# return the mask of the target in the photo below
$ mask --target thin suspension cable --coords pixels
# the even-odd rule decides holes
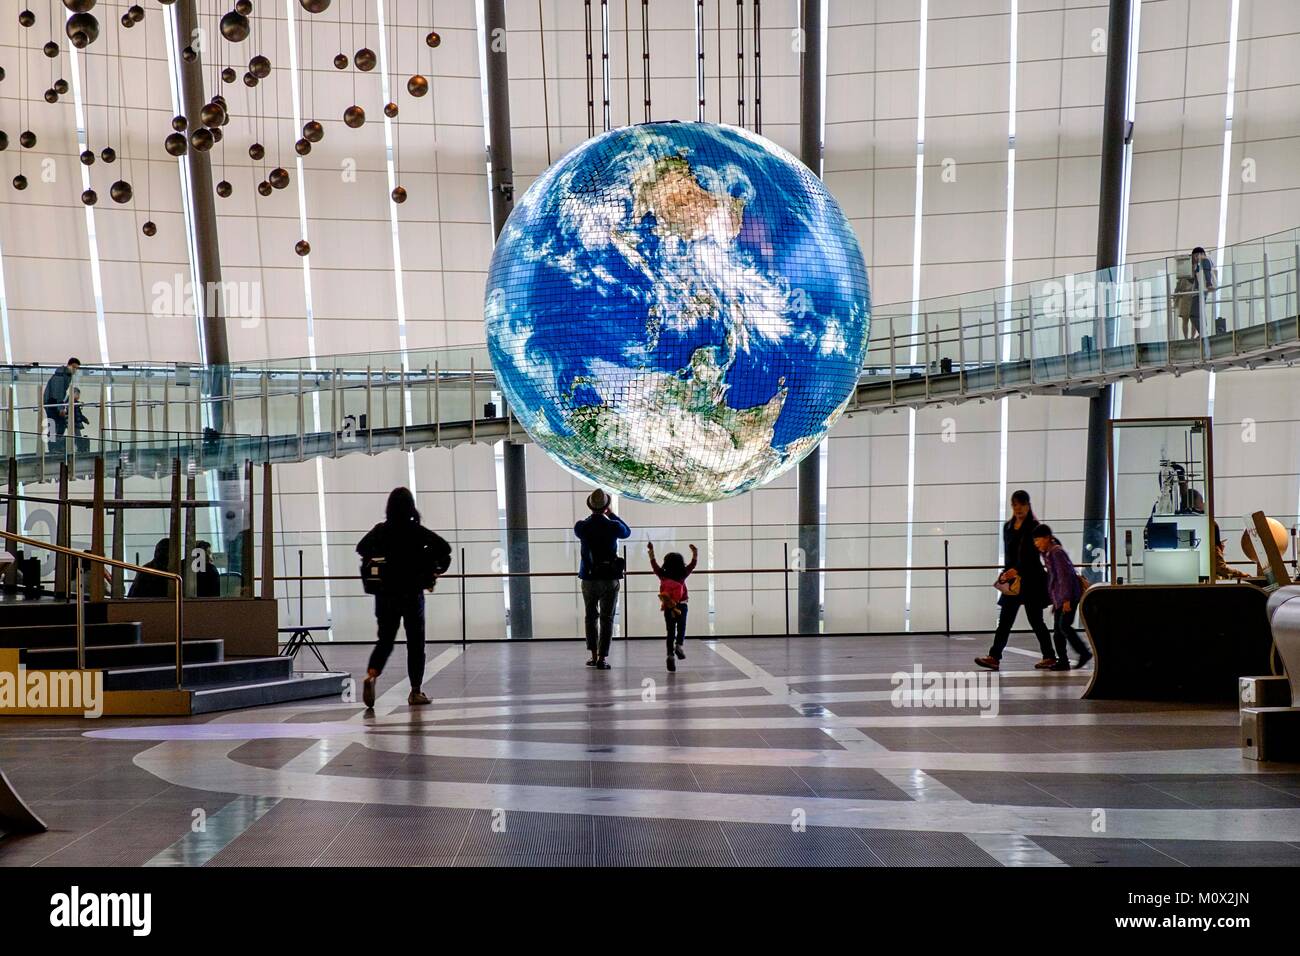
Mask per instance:
[[[743,0],[737,0],[736,7],[737,67],[738,115],[738,126],[745,127],[745,79],[744,56],[744,19]]]
[[[648,6],[649,0],[642,0],[641,5],[642,58],[643,72],[644,120],[647,124],[651,121],[650,51],[648,23]]]
[[[591,0],[584,0],[586,81],[587,89],[588,138],[595,136],[594,86],[594,74],[591,14]]]
[[[606,132],[611,128],[610,107],[610,72],[608,22],[608,0],[601,0],[602,68],[603,124],[603,128]]]
[[[547,163],[548,168],[552,163],[549,112],[549,96],[546,66],[545,43],[545,36],[542,0],[538,0],[538,29],[542,82],[542,91],[544,118],[544,129]]]
[[[706,103],[705,82],[704,15],[704,0],[696,0],[696,20],[695,29],[697,53],[696,70],[698,104],[697,105],[697,119],[702,123],[705,119],[705,107]]]
[[[630,57],[630,24],[628,0],[624,0],[623,34],[624,38],[624,61],[626,104],[626,124],[631,125],[631,80]]]
[[[761,45],[761,0],[753,0],[753,25],[754,34],[753,38],[754,86],[754,132],[761,134],[762,130],[761,104],[762,88]]]

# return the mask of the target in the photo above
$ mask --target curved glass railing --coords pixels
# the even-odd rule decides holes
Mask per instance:
[[[1216,267],[1214,289],[1199,289],[1191,274],[1190,257],[1149,260],[1107,270],[1073,274],[910,304],[877,306],[873,311],[871,340],[855,403],[858,407],[907,404],[1097,381],[1117,375],[1248,362],[1300,342],[1300,229],[1226,247]],[[275,359],[210,366],[144,362],[103,367],[85,366],[76,375],[88,439],[139,445],[150,434],[197,436],[187,447],[203,450],[203,434],[230,437],[213,455],[238,446],[239,436],[259,436],[248,449],[276,461],[520,436],[523,432],[500,397],[485,345]],[[58,366],[0,366],[0,451],[11,455],[22,434],[46,434],[51,427],[41,399],[46,382]],[[1205,336],[1193,336],[1193,318],[1203,315]]]

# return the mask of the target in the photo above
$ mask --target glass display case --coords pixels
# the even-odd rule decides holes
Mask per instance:
[[[1161,584],[1213,582],[1215,576],[1212,421],[1204,417],[1111,420],[1108,430],[1110,581],[1143,584]]]

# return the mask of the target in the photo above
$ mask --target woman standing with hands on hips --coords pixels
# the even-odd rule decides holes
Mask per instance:
[[[1001,610],[992,648],[987,656],[974,659],[976,665],[997,671],[1013,625],[1021,607],[1039,643],[1042,659],[1034,666],[1038,669],[1049,669],[1056,663],[1051,634],[1044,621],[1044,608],[1050,604],[1047,583],[1047,573],[1034,542],[1034,533],[1039,524],[1033,512],[1029,494],[1023,490],[1016,490],[1011,497],[1012,517],[1002,526],[1004,568],[995,584],[1001,595],[998,602]]]

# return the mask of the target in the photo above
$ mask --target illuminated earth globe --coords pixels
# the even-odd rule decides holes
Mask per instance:
[[[867,269],[852,227],[820,180],[784,149],[743,129],[704,123],[652,123],[610,131],[585,142],[547,170],[515,205],[495,249],[486,285],[485,332],[495,374],[515,416],[533,439],[565,468],[586,480],[637,499],[656,502],[711,502],[753,489],[792,467],[822,439],[851,398],[868,343],[870,304]]]

